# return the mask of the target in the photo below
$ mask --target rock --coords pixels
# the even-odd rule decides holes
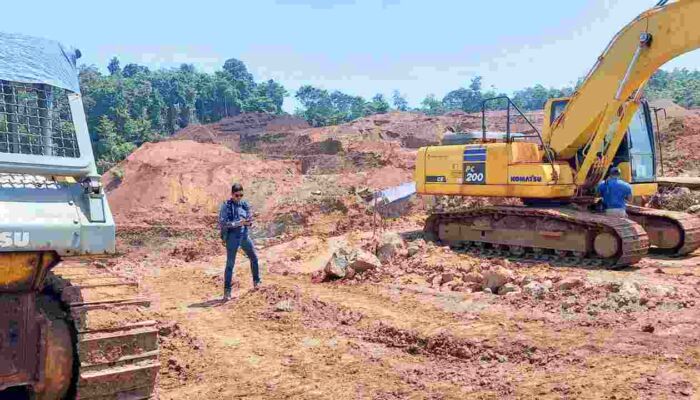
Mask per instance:
[[[505,295],[509,293],[516,293],[521,292],[521,288],[516,285],[512,283],[506,283],[505,285],[501,286],[497,293],[500,295]]]
[[[460,289],[454,289],[463,285],[463,283],[460,279],[449,280],[448,282],[443,284],[443,288],[444,288],[451,291],[457,291]]]
[[[357,275],[357,271],[353,268],[349,266],[348,266],[346,270],[346,274],[344,279],[352,279]]]
[[[569,291],[575,288],[580,287],[584,285],[584,281],[580,278],[574,277],[569,277],[571,278],[566,278],[558,282],[555,286],[557,290],[564,291]]]
[[[694,205],[690,207],[686,210],[686,212],[692,214],[696,214],[700,213],[700,204],[696,205]]]
[[[443,285],[452,281],[455,279],[455,275],[452,273],[443,273],[441,276],[441,284]]]
[[[465,283],[465,288],[472,292],[472,293],[482,291],[482,285],[481,283],[469,282],[470,283]]]
[[[552,289],[553,285],[553,282],[550,280],[546,280],[542,282],[542,284],[548,291]]]
[[[386,262],[390,260],[404,249],[405,244],[402,238],[398,233],[394,232],[385,232],[380,240],[379,245],[377,251],[377,256],[381,262]]]
[[[475,283],[481,285],[483,285],[484,281],[484,277],[480,273],[472,271],[467,274],[464,274],[462,278],[464,282],[471,283]]]
[[[642,326],[642,332],[648,333],[652,333],[655,331],[655,327],[653,325],[649,324],[644,324],[646,325]]]
[[[407,253],[408,257],[412,257],[418,253],[420,252],[420,248],[418,245],[412,244],[410,245],[409,245],[407,249]]]
[[[324,269],[326,276],[332,279],[341,279],[345,277],[347,273],[347,268],[349,263],[347,259],[347,254],[344,248],[341,248],[334,252]]]
[[[534,277],[527,275],[529,276],[525,276],[522,280],[522,284],[523,286],[528,284],[534,281],[535,280]]]
[[[650,292],[655,295],[658,296],[662,297],[666,297],[674,295],[677,293],[677,289],[673,286],[667,285],[653,285],[649,287]]]
[[[617,292],[612,293],[607,297],[616,302],[619,306],[623,306],[633,304],[638,304],[640,300],[640,293],[636,284],[630,281],[624,281],[620,286]]]
[[[523,287],[523,292],[535,298],[539,299],[543,298],[546,293],[550,290],[543,284],[536,281],[532,281]]]
[[[638,289],[638,284],[628,281],[624,281],[619,290],[618,294],[634,302],[638,302],[640,297],[640,293]]]
[[[502,258],[504,259],[499,259],[493,260],[493,264],[501,266],[505,268],[511,268],[511,263],[508,259]]]
[[[576,296],[571,295],[573,296],[568,296],[562,303],[562,308],[567,309],[568,309],[576,305],[577,304],[577,300]]]
[[[172,321],[171,322],[167,322],[159,326],[159,335],[162,336],[168,336],[179,329],[179,325],[176,322]]]
[[[483,292],[488,294],[492,294],[494,292],[489,288],[487,287],[483,289]]]
[[[334,252],[324,268],[325,276],[324,278],[333,279],[353,278],[357,274],[364,272],[371,269],[375,269],[380,267],[381,263],[377,257],[372,254],[361,249],[355,249],[345,246],[341,246]]]
[[[349,263],[348,267],[354,269],[356,272],[361,273],[371,269],[375,269],[381,267],[381,263],[379,259],[374,255],[366,251],[359,249],[355,249],[348,255],[348,259]]]
[[[507,283],[512,282],[514,278],[513,272],[505,268],[499,266],[497,267],[483,272],[483,276],[484,280],[483,287],[486,288],[490,288],[493,292],[497,292],[499,288]]]
[[[294,308],[294,306],[292,301],[288,299],[289,300],[284,300],[279,302],[274,306],[274,310],[278,312],[292,312]]]

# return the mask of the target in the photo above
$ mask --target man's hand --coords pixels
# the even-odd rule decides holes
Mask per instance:
[[[249,226],[252,225],[252,220],[250,219],[242,219],[241,221],[241,225],[245,226]]]

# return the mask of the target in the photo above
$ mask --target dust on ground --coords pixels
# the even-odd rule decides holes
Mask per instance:
[[[409,399],[560,398],[672,399],[700,397],[700,279],[700,253],[681,259],[650,257],[634,267],[619,271],[482,258],[425,241],[420,230],[429,206],[418,200],[408,201],[398,218],[382,219],[374,214],[366,193],[412,180],[414,146],[424,140],[437,141],[447,125],[461,122],[465,131],[471,115],[431,117],[401,113],[374,117],[338,127],[292,129],[260,134],[252,146],[237,150],[223,143],[184,139],[145,145],[105,176],[118,226],[119,256],[105,262],[111,269],[139,281],[152,300],[152,311],[160,326],[162,364],[159,391],[161,399],[208,398]],[[253,292],[247,258],[237,258],[234,301],[221,303],[225,254],[216,230],[216,212],[233,180],[241,180],[259,217],[254,228],[265,285]],[[324,279],[329,262],[350,248],[357,266],[343,271],[344,279]],[[281,131],[291,141],[286,153],[272,152]]]

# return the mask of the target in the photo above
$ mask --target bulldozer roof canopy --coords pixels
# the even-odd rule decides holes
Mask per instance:
[[[79,52],[74,49],[65,47],[56,41],[19,34],[0,33],[0,79],[15,82],[45,84],[65,89],[75,93],[80,93],[76,60],[79,56]]]

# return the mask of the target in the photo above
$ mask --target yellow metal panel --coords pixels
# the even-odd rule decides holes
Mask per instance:
[[[542,163],[538,164],[519,164],[508,166],[509,179],[508,183],[512,185],[539,186],[552,184],[554,182],[553,169],[551,164]],[[562,185],[569,185],[573,184],[573,172],[568,164],[555,164],[554,169],[557,173],[558,178],[555,184]]]
[[[34,278],[39,257],[39,253],[0,253],[0,292],[9,289],[29,289]]]
[[[424,147],[418,150],[415,168],[414,173],[414,180],[416,184],[416,189],[418,193],[424,192],[425,188],[425,179],[424,181],[425,173],[425,161],[426,153],[428,148]]]
[[[508,177],[508,168],[509,160],[507,147],[505,143],[495,143],[487,145],[487,150],[486,181],[486,185],[506,184]]]
[[[620,171],[621,175],[621,179],[627,182],[631,182],[632,178],[630,162],[622,162],[617,165],[617,166]]]
[[[441,184],[447,183],[462,184],[463,166],[463,153],[464,145],[455,145],[453,146],[436,146],[427,148],[427,152],[425,158],[424,173],[423,177],[428,176],[441,177],[445,177],[445,182],[441,182]]]
[[[426,183],[423,191],[419,191],[420,194],[439,195],[481,196],[488,197],[510,197],[533,198],[561,198],[572,197],[575,192],[575,185],[547,185],[540,186],[518,185],[469,185],[447,184],[438,184]]]
[[[511,153],[510,162],[511,164],[522,163],[534,163],[541,162],[543,158],[543,153],[540,149],[539,145],[535,143],[523,142],[514,142],[509,144]]]
[[[658,188],[658,183],[641,183],[639,184],[631,184],[632,188],[633,196],[649,196],[653,195],[657,192]]]

